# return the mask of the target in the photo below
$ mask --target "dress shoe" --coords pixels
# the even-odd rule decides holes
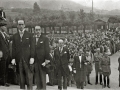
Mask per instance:
[[[111,88],[109,87],[111,86],[107,85],[108,88]]]
[[[47,85],[50,86],[54,86],[52,84],[48,82]]]
[[[11,86],[7,83],[6,82],[4,86],[8,87]]]
[[[95,85],[99,84],[97,83],[96,81]]]
[[[107,85],[104,85],[104,89],[106,86]]]
[[[92,83],[88,82],[88,84],[92,85]]]
[[[103,85],[101,81],[100,84],[101,85]]]

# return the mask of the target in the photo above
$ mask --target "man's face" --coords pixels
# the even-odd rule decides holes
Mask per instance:
[[[59,47],[62,47],[63,46],[63,42],[59,42]]]
[[[0,27],[2,32],[7,32],[7,28],[4,26],[2,26]]]
[[[35,29],[36,36],[37,35],[41,35],[41,31],[42,33],[41,29],[42,28],[38,29]]]
[[[25,24],[23,23],[18,23],[18,26],[17,26],[20,31],[23,31],[25,27]]]

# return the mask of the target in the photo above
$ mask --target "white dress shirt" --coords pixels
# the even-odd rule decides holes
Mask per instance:
[[[79,56],[80,66],[81,69],[81,57],[83,56]]]

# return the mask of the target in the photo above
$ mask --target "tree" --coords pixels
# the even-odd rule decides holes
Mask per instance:
[[[75,18],[75,12],[70,12],[69,15],[69,17],[71,20],[73,22]]]
[[[79,16],[80,21],[82,26],[83,26],[83,30],[85,34],[85,26],[86,28],[85,24],[85,20],[86,14],[83,9],[80,9]]]
[[[38,4],[36,3],[38,2],[35,2],[33,8],[33,12],[35,13],[39,13],[40,12],[40,8]]]

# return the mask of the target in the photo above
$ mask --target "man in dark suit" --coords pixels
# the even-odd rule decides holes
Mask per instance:
[[[10,86],[7,84],[7,78],[8,70],[8,66],[10,58],[10,56],[9,43],[7,37],[5,35],[5,30],[7,30],[5,26],[0,26],[0,53],[1,51],[0,59],[1,57],[0,64],[0,85]]]
[[[14,65],[16,65],[17,72],[19,73],[20,77],[20,89],[25,89],[25,84],[27,84],[27,89],[32,90],[33,86],[32,88],[33,80],[33,71],[34,55],[34,50],[35,52],[33,37],[30,33],[25,30],[25,22],[22,20],[18,20],[18,31],[17,33],[13,35],[12,40],[13,38],[12,49],[12,59],[11,63]]]
[[[86,79],[86,64],[87,66],[86,58],[84,54],[82,54],[82,49],[80,49],[77,54],[74,58],[73,68],[73,72],[76,74],[75,77],[76,85],[78,89],[84,89],[84,83]]]
[[[54,54],[56,64],[57,68],[57,70],[56,70],[58,74],[58,89],[62,90],[62,84],[63,86],[63,89],[67,89],[67,78],[69,75],[69,69],[68,65],[70,57],[69,51],[67,47],[64,47],[64,43],[62,39],[60,39],[59,42],[59,47],[55,49]],[[62,83],[62,77],[63,79],[63,84]]]
[[[55,85],[56,81],[55,83],[56,80],[55,73],[56,64],[55,66],[54,52],[54,51],[51,47],[49,56],[50,60],[49,58],[50,62],[49,65],[50,63],[50,65],[47,71],[48,71],[49,80],[50,81],[46,84],[51,86]]]
[[[36,35],[34,36],[35,42],[35,72],[37,88],[39,90],[40,89],[44,89],[45,90],[46,88],[46,67],[45,66],[50,62],[49,57],[50,48],[49,47],[49,39],[41,34],[42,29],[41,28],[40,26],[36,26],[35,29],[35,31]]]
[[[119,67],[118,65],[119,77],[119,88],[120,86],[120,56],[118,59]]]

